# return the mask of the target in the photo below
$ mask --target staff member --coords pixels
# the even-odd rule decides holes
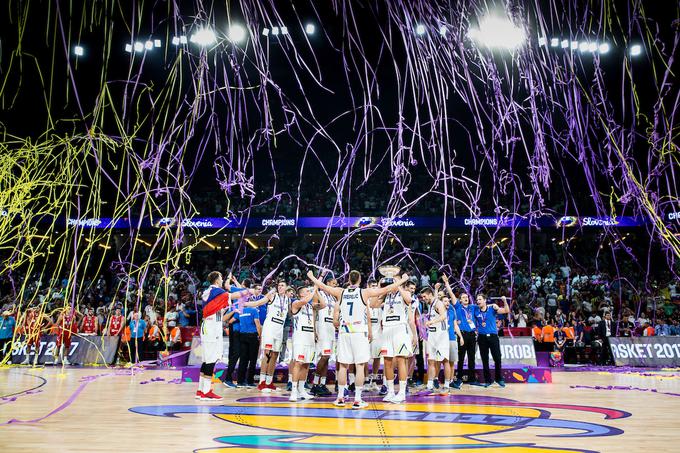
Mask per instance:
[[[130,348],[131,346],[130,357],[132,363],[137,363],[141,350],[147,325],[146,321],[140,319],[140,315],[139,311],[135,311],[129,324],[130,330]]]
[[[9,310],[4,310],[0,319],[0,363],[4,361],[6,354],[8,357],[8,362],[11,363],[11,345],[16,323],[15,319]]]
[[[228,324],[229,347],[228,356],[228,365],[223,380],[224,385],[230,388],[235,388],[236,386],[233,382],[233,375],[240,357],[240,326],[241,328],[240,319],[241,315],[232,304],[226,317],[224,318]],[[230,314],[232,316],[228,319],[226,319]]]
[[[480,354],[482,360],[484,373],[485,382],[484,386],[488,387],[492,385],[489,363],[489,351],[495,363],[495,382],[501,387],[505,387],[505,383],[502,377],[501,370],[501,356],[496,317],[497,314],[506,314],[510,311],[507,306],[505,297],[503,295],[502,300],[505,306],[501,307],[495,304],[487,304],[487,298],[485,294],[481,293],[477,295],[477,306],[479,308],[475,317],[476,326],[478,331],[478,339]]]
[[[444,282],[452,304],[455,308],[457,324],[462,335],[462,340],[458,348],[457,380],[450,386],[455,389],[460,389],[463,383],[463,368],[466,355],[468,362],[468,385],[481,386],[476,377],[475,366],[475,357],[477,341],[475,317],[480,307],[469,303],[469,297],[467,293],[462,293],[459,300],[453,292],[449,284],[448,277],[444,274],[442,278]]]
[[[238,372],[238,386],[255,387],[254,381],[255,367],[259,350],[259,339],[261,335],[262,328],[259,318],[259,312],[258,308],[252,307],[245,307],[239,316],[240,332],[240,354]]]

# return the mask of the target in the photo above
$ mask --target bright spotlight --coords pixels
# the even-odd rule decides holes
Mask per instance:
[[[241,42],[246,38],[247,32],[243,26],[236,24],[230,26],[228,32],[228,36],[229,40],[235,43]]]
[[[144,45],[143,43],[138,41],[134,43],[134,48],[135,52],[142,52],[144,49]]]
[[[469,30],[469,36],[474,40],[487,47],[497,47],[511,49],[521,46],[525,40],[525,33],[521,28],[516,26],[507,18],[495,17],[485,17],[479,24],[479,28]]]
[[[78,45],[74,47],[74,54],[77,56],[83,56],[84,54],[84,48],[81,46]]]
[[[446,25],[441,25],[439,29],[439,34],[442,36],[446,36],[448,30],[447,29]]]
[[[636,44],[636,45],[631,46],[630,51],[630,55],[633,56],[637,56],[641,54],[642,52],[642,48],[641,46]]]
[[[159,39],[155,39],[154,42],[154,47],[159,48],[161,47],[161,40]]]
[[[125,47],[125,52],[130,53],[132,52],[133,48],[131,44],[126,44]]]
[[[551,39],[550,43],[551,47],[558,47],[559,43],[559,39],[557,38],[551,38]]]
[[[547,44],[547,39],[544,37],[539,37],[538,40],[538,45],[541,46],[546,46]]]
[[[577,50],[579,46],[579,42],[577,41],[571,41],[570,45],[570,49],[573,50]]]
[[[176,36],[174,37],[173,37],[171,42],[172,42],[173,45],[178,46],[180,43],[180,38]]]
[[[268,36],[270,32],[269,28],[265,28],[267,27],[263,28],[262,33],[263,36]]]
[[[581,52],[585,52],[587,51],[589,47],[589,43],[587,42],[580,42],[579,45],[579,49]]]
[[[209,28],[201,28],[191,35],[190,41],[200,46],[207,46],[212,44],[216,42],[216,35],[214,31]]]
[[[288,33],[288,28],[286,26],[282,26],[281,29],[281,34],[283,35],[287,35]]]
[[[188,42],[187,37],[183,35],[184,36],[180,36],[180,43],[183,44],[187,44]]]
[[[272,27],[271,33],[273,34],[271,35],[279,35],[279,27]]]
[[[154,47],[154,43],[153,42],[149,40],[150,41],[146,41],[144,46],[146,50],[150,50]]]
[[[420,24],[419,23],[416,27],[415,32],[416,30],[416,34],[421,36],[425,34],[426,33],[426,29],[424,25]]]
[[[305,32],[309,35],[313,35],[315,32],[315,25],[313,24],[307,24],[305,27]]]
[[[589,44],[588,49],[589,52],[595,52],[598,48],[598,44],[595,42]]]
[[[608,52],[610,49],[610,47],[608,43],[604,43],[599,46],[599,53],[603,54],[608,53]]]
[[[562,40],[560,44],[561,48],[565,49],[569,47],[569,43],[570,44],[568,40]]]

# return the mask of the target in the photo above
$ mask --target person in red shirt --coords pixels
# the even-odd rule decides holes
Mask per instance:
[[[56,343],[57,356],[53,364],[58,365],[60,361],[65,365],[70,365],[68,357],[71,346],[71,340],[72,334],[77,332],[78,327],[77,318],[79,314],[77,311],[69,306],[66,306],[59,315],[57,320]]]
[[[48,327],[51,323],[48,317],[35,308],[29,308],[26,313],[24,320],[22,324],[21,333],[25,336],[26,348],[26,355],[25,360],[20,364],[29,364],[29,358],[31,351],[31,346],[33,346],[35,355],[32,365],[37,366],[41,341],[41,337],[43,329]]]
[[[96,335],[99,329],[97,316],[96,318],[93,308],[88,308],[86,314],[83,318],[80,328],[80,333],[83,335]]]
[[[110,336],[119,336],[123,330],[125,322],[124,323],[124,318],[121,313],[121,308],[116,308],[114,313],[111,317],[109,323],[107,334]]]

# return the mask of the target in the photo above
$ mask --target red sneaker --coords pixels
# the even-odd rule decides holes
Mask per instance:
[[[268,384],[266,384],[266,388],[270,389],[271,391],[275,391],[277,390],[276,386],[272,383]]]
[[[265,387],[266,389],[266,383],[263,381],[258,384],[257,389],[258,391],[262,391]]]
[[[204,393],[199,390],[198,390],[195,395],[195,399],[202,399],[204,397]]]
[[[215,393],[211,390],[210,391],[204,394],[203,395],[200,399],[204,401],[218,401],[223,400],[223,397]]]

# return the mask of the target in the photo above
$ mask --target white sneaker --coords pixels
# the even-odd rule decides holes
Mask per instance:
[[[34,367],[38,365],[38,355],[36,354],[33,361],[33,365]]]
[[[316,397],[312,395],[305,391],[302,391],[298,393],[303,400],[311,400],[315,398]]]
[[[25,359],[19,364],[22,365],[29,365],[29,356],[27,355]]]
[[[298,394],[298,392],[294,391],[292,391],[288,399],[289,401],[293,402],[297,402],[299,397]]]
[[[394,404],[399,404],[405,402],[406,398],[405,399],[405,395],[397,394],[389,401]]]
[[[352,404],[352,409],[357,410],[355,409],[360,409],[364,408],[368,406],[368,403],[362,400],[360,401],[354,401],[353,406]]]
[[[396,395],[393,393],[389,393],[381,400],[384,402],[392,402]]]
[[[66,366],[71,365],[71,364],[67,358],[65,356],[62,363]]]
[[[380,390],[380,386],[375,382],[373,382],[371,388],[371,392],[379,392]]]
[[[339,407],[343,407],[345,406],[345,402],[344,398],[337,398],[333,403],[333,405]]]

